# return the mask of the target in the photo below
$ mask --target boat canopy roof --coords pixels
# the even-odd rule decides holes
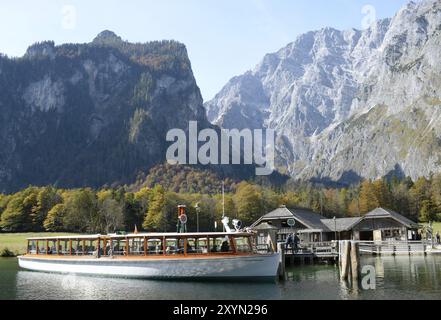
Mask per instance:
[[[43,237],[38,237],[28,238],[29,241],[46,240],[95,240],[99,238],[102,239],[114,239],[139,238],[151,238],[157,240],[159,240],[165,237],[168,238],[217,238],[230,236],[233,237],[248,237],[253,236],[253,233],[245,232],[216,232],[202,233],[143,233],[120,235],[103,235],[99,234],[93,235],[75,235],[65,236]]]

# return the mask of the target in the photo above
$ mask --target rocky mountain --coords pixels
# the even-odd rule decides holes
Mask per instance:
[[[418,3],[410,2],[392,18],[378,21],[366,30],[352,30],[341,31],[330,28],[304,34],[278,52],[266,55],[262,61],[255,69],[233,79],[210,101],[205,104],[209,121],[226,128],[274,128],[277,133],[277,164],[280,171],[288,173],[295,178],[348,183],[364,178],[378,178],[389,174],[410,176],[414,178],[441,171],[441,0],[427,0]]]
[[[36,185],[54,184],[61,187],[101,186],[105,184],[133,182],[138,172],[147,170],[158,163],[164,163],[167,145],[166,132],[173,127],[187,130],[189,120],[199,121],[199,128],[213,127],[207,120],[200,92],[193,75],[185,46],[175,41],[152,42],[143,44],[126,42],[108,30],[98,35],[90,44],[64,44],[56,47],[53,42],[38,43],[30,47],[25,55],[19,58],[0,57],[0,191],[5,192],[13,191],[31,184]]]

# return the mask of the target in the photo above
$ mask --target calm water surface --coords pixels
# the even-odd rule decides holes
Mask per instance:
[[[252,282],[241,283],[197,282],[184,282],[118,279],[32,272],[18,269],[17,259],[6,259],[0,258],[0,299],[162,299],[274,299],[386,299],[441,299],[441,256],[419,256],[409,257],[402,257],[362,258],[362,265],[371,265],[375,267],[376,273],[376,289],[368,291],[350,288],[339,280],[338,267],[331,265],[308,265],[292,267],[287,270],[287,280],[262,283]]]

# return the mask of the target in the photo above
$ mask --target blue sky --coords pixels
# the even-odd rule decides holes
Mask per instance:
[[[58,44],[69,42],[89,42],[101,31],[105,29],[112,30],[123,38],[130,41],[144,42],[152,40],[173,39],[184,42],[187,46],[196,78],[205,100],[211,99],[231,77],[238,75],[254,67],[266,53],[276,51],[295,39],[299,34],[329,26],[339,29],[362,28],[373,18],[379,19],[393,16],[408,0],[129,0],[125,1],[109,0],[69,0],[18,0],[0,2],[0,52],[13,56],[21,56],[29,45],[35,42],[45,40],[53,40]]]

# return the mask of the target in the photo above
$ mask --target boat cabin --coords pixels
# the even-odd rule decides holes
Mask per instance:
[[[131,257],[180,256],[215,255],[230,255],[251,254],[255,252],[254,233],[243,232],[219,233],[214,232],[212,233],[154,233],[119,235],[103,235],[71,236],[50,237],[42,238],[29,238],[27,246],[27,255],[54,256],[92,256],[96,258],[105,257]]]

